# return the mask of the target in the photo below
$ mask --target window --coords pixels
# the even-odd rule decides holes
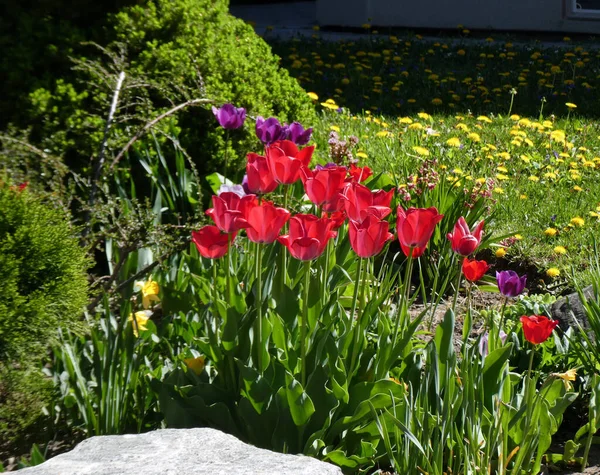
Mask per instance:
[[[591,20],[596,20],[600,21],[600,0],[565,0],[565,9],[566,17],[570,19]]]

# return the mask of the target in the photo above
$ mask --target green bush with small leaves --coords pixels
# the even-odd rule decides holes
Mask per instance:
[[[110,136],[106,155],[108,163],[144,124],[176,106],[193,99],[204,98],[214,101],[214,105],[230,102],[247,109],[250,118],[242,130],[232,131],[227,152],[232,169],[241,162],[247,152],[257,147],[252,117],[273,115],[284,121],[300,121],[310,126],[317,118],[312,103],[295,79],[279,66],[279,59],[249,25],[229,14],[227,0],[148,0],[131,5],[124,1],[117,13],[107,10],[104,27],[82,38],[73,34],[73,38],[94,41],[97,45],[83,45],[71,52],[73,70],[54,78],[51,85],[46,84],[31,89],[28,96],[29,116],[26,121],[19,115],[18,127],[31,127],[29,138],[38,148],[64,157],[67,164],[79,171],[89,171],[90,158],[98,155],[104,135],[104,126],[120,71],[126,74]],[[180,143],[197,162],[200,174],[222,171],[226,145],[225,131],[219,127],[210,109],[212,104],[205,103],[198,107],[185,107],[169,118],[156,124],[154,128],[163,131],[181,131]]]
[[[41,364],[50,344],[57,338],[57,329],[61,326],[76,330],[80,324],[82,311],[87,301],[87,282],[86,271],[89,263],[84,249],[80,247],[77,238],[65,212],[46,205],[28,191],[5,185],[0,180],[0,440],[17,437],[20,431],[33,423],[41,414],[41,410],[52,390],[52,383],[42,376]]]

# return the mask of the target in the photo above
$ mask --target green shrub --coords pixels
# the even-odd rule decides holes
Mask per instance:
[[[284,121],[300,120],[311,125],[316,116],[311,102],[295,79],[279,66],[279,61],[265,42],[255,34],[251,27],[228,13],[228,3],[223,0],[152,0],[121,8],[117,13],[106,12],[106,22],[101,35],[96,27],[87,37],[84,29],[70,36],[78,41],[91,39],[104,47],[83,46],[71,53],[75,60],[73,69],[54,78],[29,90],[29,115],[26,121],[20,116],[17,126],[32,128],[28,138],[40,148],[65,157],[68,164],[81,171],[98,152],[118,73],[125,70],[126,75],[107,155],[115,154],[143,124],[176,105],[193,98],[211,98],[218,104],[230,102],[247,109],[250,117],[275,115]],[[198,164],[200,174],[220,170],[225,147],[224,131],[219,128],[209,106],[182,109],[173,119],[156,125],[166,131],[174,127],[183,131],[180,136],[181,142]],[[257,147],[253,121],[249,120],[242,131],[233,131],[230,149],[230,163],[243,157],[247,151]],[[12,118],[15,112],[6,111]]]
[[[75,330],[87,299],[87,282],[85,273],[88,263],[84,250],[80,246],[64,212],[43,204],[26,190],[21,192],[5,185],[0,185],[0,439],[16,437],[19,431],[35,421],[52,387],[51,383],[41,376],[41,361],[50,343],[56,339],[58,326],[66,326]]]

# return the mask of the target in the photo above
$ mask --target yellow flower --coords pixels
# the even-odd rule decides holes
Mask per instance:
[[[582,227],[584,226],[585,222],[583,218],[579,217],[575,217],[571,219],[570,222],[573,226]]]
[[[551,278],[555,278],[559,276],[560,275],[560,271],[558,268],[552,267],[554,268],[550,268],[546,271],[546,275]]]
[[[558,231],[557,230],[557,229],[550,227],[551,228],[547,228],[544,232],[545,235],[549,237],[552,237],[556,235]]]
[[[525,200],[529,197],[525,194],[522,194],[518,197],[522,200]]]
[[[336,132],[340,132],[340,128],[339,127],[335,125],[331,125],[330,128],[330,130],[332,130]]]
[[[447,145],[458,148],[461,146],[460,140],[456,137],[451,137],[453,138],[448,139],[446,143]]]
[[[494,192],[498,194],[504,194],[504,190],[500,187],[497,187],[493,189],[493,193]]]
[[[142,300],[142,304],[144,309],[148,309],[152,302],[160,302],[160,299],[158,295],[160,289],[158,283],[151,279],[145,282],[136,282],[134,285],[134,289],[141,290],[143,299]]]
[[[422,156],[429,156],[430,154],[429,150],[423,147],[418,146],[414,146],[413,149],[416,153]]]
[[[200,375],[203,371],[205,367],[205,356],[200,356],[195,358],[188,358],[184,359],[184,362],[188,368],[192,370],[196,375]]]
[[[566,248],[562,246],[555,246],[553,250],[555,254],[561,255],[565,255],[567,252]]]
[[[463,56],[467,54],[466,53],[465,50],[461,49],[457,51],[457,53],[459,56]]]
[[[431,103],[434,105],[442,105],[443,103],[442,99],[438,98],[435,98],[431,100]]]
[[[365,159],[369,157],[368,156],[366,153],[362,152],[357,152],[356,155],[357,157]]]
[[[307,94],[310,99],[316,101],[319,99],[318,95],[316,93],[312,92],[308,92]]]
[[[403,117],[399,119],[399,122],[403,124],[412,124],[413,122],[413,120],[411,118],[407,117]]]
[[[506,249],[501,247],[502,248],[498,248],[495,253],[495,256],[499,258],[504,258],[506,255],[507,254]]]
[[[573,103],[568,102],[568,103],[564,104],[570,109],[574,109],[577,108],[577,105]]]
[[[420,112],[416,115],[420,118],[424,120],[427,120],[431,118],[432,117],[428,114],[424,112]]]
[[[584,191],[583,190],[580,186],[576,185],[573,187],[573,191],[578,192]]]
[[[576,379],[576,369],[571,369],[563,373],[551,373],[551,376],[562,379],[564,383],[565,388],[567,391],[573,388],[572,387],[571,381],[575,381]]]
[[[128,321],[132,322],[133,330],[135,336],[138,336],[139,334],[138,330],[143,331],[147,330],[147,324],[152,312],[148,310],[138,311],[134,315],[130,313],[128,317]],[[135,316],[135,322],[133,321]]]
[[[474,142],[480,142],[481,140],[480,135],[474,132],[470,133],[469,133],[467,137]]]

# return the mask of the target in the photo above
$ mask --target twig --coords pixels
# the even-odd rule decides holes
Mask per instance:
[[[135,142],[141,138],[149,129],[165,118],[184,108],[191,106],[195,106],[215,102],[210,99],[192,99],[176,106],[153,119],[144,125],[129,141],[118,154],[112,162],[109,169],[112,171],[114,167]]]
[[[115,112],[117,108],[118,100],[122,85],[125,78],[125,72],[121,71],[118,78],[111,105],[105,127],[103,138],[100,149],[97,162],[96,162],[92,176],[91,190],[90,194],[89,203],[90,207],[93,205],[97,188],[97,184],[100,177],[105,158],[105,152],[108,140],[110,130]]]

